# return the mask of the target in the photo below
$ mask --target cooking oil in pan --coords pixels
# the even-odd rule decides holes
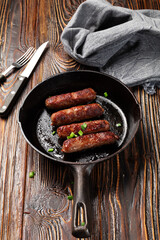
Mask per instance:
[[[110,124],[110,130],[115,133],[115,134],[119,136],[119,140],[117,141],[118,147],[122,144],[126,136],[127,132],[127,121],[125,116],[123,112],[117,105],[107,98],[101,96],[97,96],[96,102],[100,104],[104,109],[105,110],[103,115],[105,116],[103,118],[107,120]]]

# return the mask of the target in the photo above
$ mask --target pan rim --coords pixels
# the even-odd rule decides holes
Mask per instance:
[[[18,123],[20,127],[22,133],[27,143],[37,152],[41,155],[56,162],[65,164],[70,165],[87,165],[100,163],[111,158],[115,156],[124,150],[131,142],[135,136],[138,130],[141,119],[142,121],[142,116],[140,104],[139,103],[132,91],[122,82],[118,79],[110,75],[96,71],[92,70],[73,70],[75,71],[70,71],[59,73],[55,75],[53,75],[45,79],[41,82],[36,85],[26,96],[19,110],[18,119]],[[29,141],[24,132],[22,126],[20,118],[21,112],[22,110],[23,112],[23,107],[29,95],[38,87],[43,84],[44,84],[45,81],[48,81],[53,78],[62,75],[74,73],[78,73],[76,72],[90,73],[94,73],[102,75],[113,79],[123,86],[129,92],[133,98],[135,102],[138,106],[139,112],[139,118],[137,121],[136,128],[135,128],[133,133],[131,139],[125,144],[120,149],[113,153],[108,156],[92,161],[88,162],[74,162],[57,159],[43,152],[36,147]]]

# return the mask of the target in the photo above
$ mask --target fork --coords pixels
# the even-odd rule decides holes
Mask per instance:
[[[10,67],[8,67],[5,71],[0,74],[0,80],[5,78],[5,77],[9,76],[9,75],[14,69],[18,69],[25,65],[32,57],[34,54],[36,50],[35,48],[31,47],[16,61],[17,62],[12,63]]]

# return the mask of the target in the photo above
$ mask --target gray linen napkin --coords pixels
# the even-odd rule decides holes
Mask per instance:
[[[111,75],[119,79],[128,86],[134,86],[142,84],[147,93],[151,94],[155,93],[155,86],[160,87],[160,11],[156,10],[131,10],[123,7],[113,6],[108,2],[104,0],[87,0],[79,6],[76,12],[64,30],[61,36],[61,40],[67,53],[74,59],[83,64],[90,66],[98,67],[100,71]]]

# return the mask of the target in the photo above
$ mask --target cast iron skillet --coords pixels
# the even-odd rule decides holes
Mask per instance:
[[[37,152],[50,159],[59,162],[69,165],[72,168],[74,176],[74,200],[72,226],[72,234],[76,237],[90,237],[91,219],[92,219],[89,189],[89,177],[92,169],[95,164],[110,158],[121,152],[131,141],[137,132],[137,131],[141,117],[140,107],[136,99],[130,90],[122,83],[118,80],[108,75],[92,71],[74,71],[59,74],[51,77],[36,86],[27,96],[19,112],[19,124],[26,140]],[[67,154],[62,153],[61,150],[62,141],[58,138],[57,134],[51,135],[54,128],[51,124],[50,118],[51,112],[46,109],[44,103],[46,98],[50,96],[80,90],[89,87],[93,88],[97,92],[97,97],[95,101],[101,104],[105,110],[104,114],[101,118],[106,119],[110,122],[111,130],[120,136],[120,140],[115,144],[77,153]],[[83,211],[85,224],[83,227],[78,221],[78,212],[79,210]],[[52,152],[48,152],[48,149],[53,147],[55,150]],[[108,92],[108,97],[104,98],[104,92]],[[120,127],[115,126],[117,123],[121,123]]]

